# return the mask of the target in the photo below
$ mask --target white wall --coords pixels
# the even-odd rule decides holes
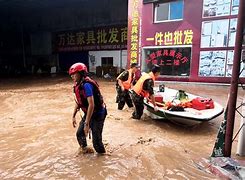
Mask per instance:
[[[120,68],[120,55],[122,59],[122,63],[121,67],[124,69],[126,68],[127,62],[127,50],[122,50],[122,52],[119,50],[112,51],[89,51],[89,71],[94,73],[96,72],[96,68],[97,66],[101,66],[101,58],[104,57],[113,57],[113,66]],[[92,66],[91,59],[92,57],[90,56],[94,56],[95,60],[94,66],[93,64]]]
[[[127,63],[127,50],[123,50],[122,53],[122,68],[125,69],[126,69]]]

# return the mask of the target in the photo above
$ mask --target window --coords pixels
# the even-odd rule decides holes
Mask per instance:
[[[228,19],[224,19],[224,20],[205,21],[202,23],[202,27],[201,44],[201,48],[205,48],[220,47],[227,47],[228,39],[228,35],[229,21]],[[234,36],[234,32],[232,31],[233,35],[232,33],[231,36]],[[234,24],[233,21],[232,24]],[[229,43],[232,44],[232,42]]]
[[[214,0],[216,1],[210,0],[203,0],[203,17],[210,17],[221,16],[225,16],[230,15],[230,11],[231,7],[230,9],[231,0]]]
[[[113,57],[102,57],[101,60],[102,67],[112,67],[113,65]]]
[[[223,50],[215,50],[213,51],[200,51],[199,71],[199,76],[206,77],[231,77],[232,73],[233,64],[234,56],[234,50],[227,50],[229,51]],[[242,63],[240,63],[240,77],[245,77],[245,71],[242,71],[244,64]],[[245,56],[245,52],[244,49],[241,55],[241,62]]]
[[[212,77],[224,77],[225,73],[225,69],[226,57],[227,51],[223,51],[202,51],[200,52],[199,71],[199,76]]]
[[[143,49],[143,52],[142,71],[147,72],[149,72],[153,64],[158,64],[161,68],[161,72],[160,74],[164,76],[183,76],[185,77],[190,75],[191,52],[191,47],[171,48],[167,48],[163,47],[165,48],[147,48]]]
[[[179,20],[183,19],[183,0],[178,0],[174,1],[165,3],[161,3],[155,4],[155,22],[160,22],[174,20]]]

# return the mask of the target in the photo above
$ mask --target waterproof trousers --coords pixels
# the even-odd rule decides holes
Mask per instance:
[[[137,94],[133,91],[132,90],[131,97],[135,108],[133,113],[132,114],[132,118],[135,119],[140,119],[143,114],[144,106],[144,101],[143,103],[144,97],[141,96]]]
[[[125,102],[129,108],[133,107],[133,104],[131,98],[129,94],[129,91],[127,90],[122,91],[120,86],[118,85],[116,85],[117,94],[117,98],[116,102],[118,103],[118,110],[122,110],[125,105]]]
[[[99,153],[105,153],[105,149],[102,140],[102,133],[105,119],[107,114],[107,110],[105,109],[106,110],[102,113],[94,113],[91,118],[90,125],[90,126],[92,133],[92,138],[93,146],[96,152]],[[87,143],[84,131],[84,125],[86,117],[86,114],[85,114],[80,122],[78,129],[76,134],[78,142],[81,147],[86,147],[87,145]]]

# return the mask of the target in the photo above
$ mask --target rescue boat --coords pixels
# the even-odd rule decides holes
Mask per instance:
[[[224,109],[221,105],[209,98],[202,97],[185,92],[181,90],[178,90],[165,87],[164,89],[159,88],[154,88],[155,94],[155,100],[158,107],[157,110],[154,110],[154,107],[150,100],[145,98],[144,101],[145,109],[145,113],[153,119],[166,119],[178,124],[190,126],[196,125],[206,121],[209,121],[217,117],[223,113]],[[162,91],[160,93],[159,89]]]

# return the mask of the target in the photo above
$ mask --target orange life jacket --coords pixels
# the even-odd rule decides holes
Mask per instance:
[[[133,73],[132,71],[134,70],[130,69],[128,71],[129,73],[127,81],[122,81],[122,86],[123,84],[124,89],[129,90],[131,88],[131,84],[133,79],[132,77]],[[117,81],[121,75],[123,72],[117,77]]]
[[[155,84],[155,77],[153,73],[151,72],[149,73],[144,74],[141,78],[140,76],[140,78],[132,89],[133,89],[134,92],[139,95],[145,97],[149,97],[149,93],[147,91],[143,90],[143,85],[145,81],[145,80],[150,79],[152,79]]]

